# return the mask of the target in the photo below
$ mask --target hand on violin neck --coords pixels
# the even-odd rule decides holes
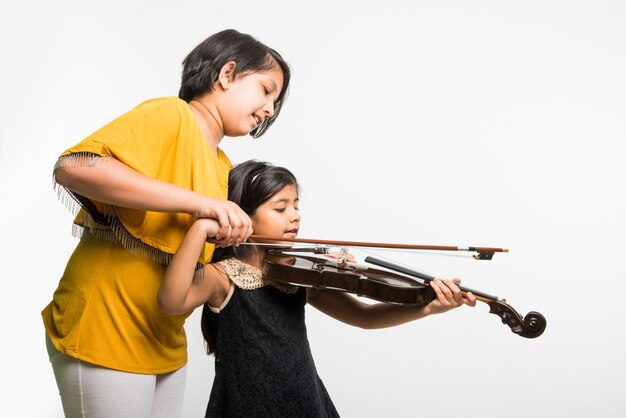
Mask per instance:
[[[430,285],[435,292],[437,298],[430,302],[426,307],[428,314],[438,314],[446,312],[452,309],[457,308],[463,305],[467,305],[471,307],[475,306],[476,302],[476,297],[470,292],[465,293],[459,289],[458,284],[460,284],[461,280],[457,278],[450,280],[445,280],[435,279],[430,282]]]

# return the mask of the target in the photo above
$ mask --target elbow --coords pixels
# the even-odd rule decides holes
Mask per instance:
[[[166,306],[161,306],[160,304],[160,307],[161,311],[169,315],[178,315],[186,313],[188,311],[177,309],[172,307]]]
[[[349,320],[343,321],[352,326],[365,330],[371,330],[379,328],[376,323],[376,318],[368,315],[367,308],[358,314],[350,317]]]
[[[70,181],[70,176],[67,171],[64,167],[59,167],[54,170],[53,175],[54,179],[56,183],[65,187],[68,187],[68,185]]]
[[[169,315],[176,315],[185,313],[185,311],[184,311],[179,308],[177,308],[174,304],[170,303],[159,295],[157,297],[157,303],[161,311]]]
[[[79,180],[76,174],[76,170],[71,170],[66,167],[58,167],[53,171],[54,180],[56,183],[66,188],[71,190],[75,190],[76,186],[79,184]]]
[[[158,295],[157,298],[157,304],[159,308],[161,311],[166,313],[171,314],[169,305],[162,299],[160,295]]]
[[[380,324],[376,323],[376,321],[375,320],[365,321],[367,320],[362,320],[352,324],[354,326],[364,330],[373,330],[383,328],[385,327]]]
[[[377,304],[362,305],[360,314],[354,317],[352,325],[365,330],[375,330],[390,327],[389,317],[385,313],[380,311],[380,307],[384,305]]]
[[[364,310],[355,315],[351,315],[349,318],[345,318],[341,321],[351,326],[365,330],[372,330],[381,328],[385,327],[378,321],[378,318],[374,315],[368,315],[367,309]]]

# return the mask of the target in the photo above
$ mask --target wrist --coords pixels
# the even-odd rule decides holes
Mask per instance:
[[[202,235],[204,239],[209,238],[214,238],[217,234],[219,230],[219,225],[214,219],[208,218],[200,218],[195,221],[192,227],[195,233]]]
[[[202,208],[206,206],[205,199],[208,197],[195,192],[191,192],[194,194],[193,198],[188,200],[190,206],[186,208],[185,213],[190,215],[197,219],[203,218],[202,213]]]
[[[421,317],[426,317],[434,314],[435,313],[432,308],[431,303],[428,304],[421,307],[421,312],[423,316]]]

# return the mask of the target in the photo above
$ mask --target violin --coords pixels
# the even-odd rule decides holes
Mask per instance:
[[[436,298],[434,290],[429,286],[402,275],[351,263],[350,264],[328,258],[285,254],[280,250],[268,250],[265,255],[264,273],[268,279],[289,284],[320,289],[331,289],[343,291],[383,302],[399,304],[413,305],[417,307],[425,305]]]
[[[362,265],[345,261],[345,254],[337,260],[325,257],[308,256],[289,254],[295,252],[312,252],[318,254],[327,254],[329,249],[322,247],[315,248],[295,248],[273,249],[266,251],[264,273],[269,280],[300,286],[322,289],[332,289],[346,292],[384,302],[418,307],[426,305],[436,298],[434,290],[426,283],[436,278],[424,273],[369,256],[364,261],[393,271],[377,269]],[[491,313],[501,318],[502,323],[508,326],[514,334],[527,338],[538,338],[544,331],[548,322],[541,313],[532,311],[523,317],[504,299],[465,287],[459,286],[463,293],[471,292],[480,301],[489,305]],[[291,239],[262,237],[264,241],[312,242],[315,240]],[[494,252],[507,252],[503,249],[487,248],[494,251],[487,257],[474,257],[478,259],[490,259]],[[335,241],[326,241],[326,243],[338,243]],[[474,247],[459,247],[465,249]]]

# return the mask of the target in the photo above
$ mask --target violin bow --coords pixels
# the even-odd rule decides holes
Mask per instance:
[[[251,235],[250,238],[263,241],[280,242],[307,243],[308,244],[329,245],[355,247],[378,248],[403,249],[418,250],[443,251],[466,252],[475,252],[474,258],[480,260],[491,260],[496,252],[507,253],[509,250],[505,248],[485,247],[476,247],[470,246],[466,247],[460,246],[428,245],[410,244],[378,243],[370,242],[344,241],[298,238],[279,237],[275,237],[260,235]]]
[[[503,299],[482,292],[459,286],[462,292],[470,292],[474,294],[477,299],[489,305],[490,309],[489,313],[495,314],[501,318],[502,323],[508,326],[512,332],[522,337],[529,338],[537,338],[544,332],[547,322],[545,318],[541,313],[534,311],[529,312],[524,318],[510,305]],[[401,273],[410,277],[415,277],[423,280],[429,282],[436,278],[422,272],[382,260],[374,257],[369,256],[363,261]]]

